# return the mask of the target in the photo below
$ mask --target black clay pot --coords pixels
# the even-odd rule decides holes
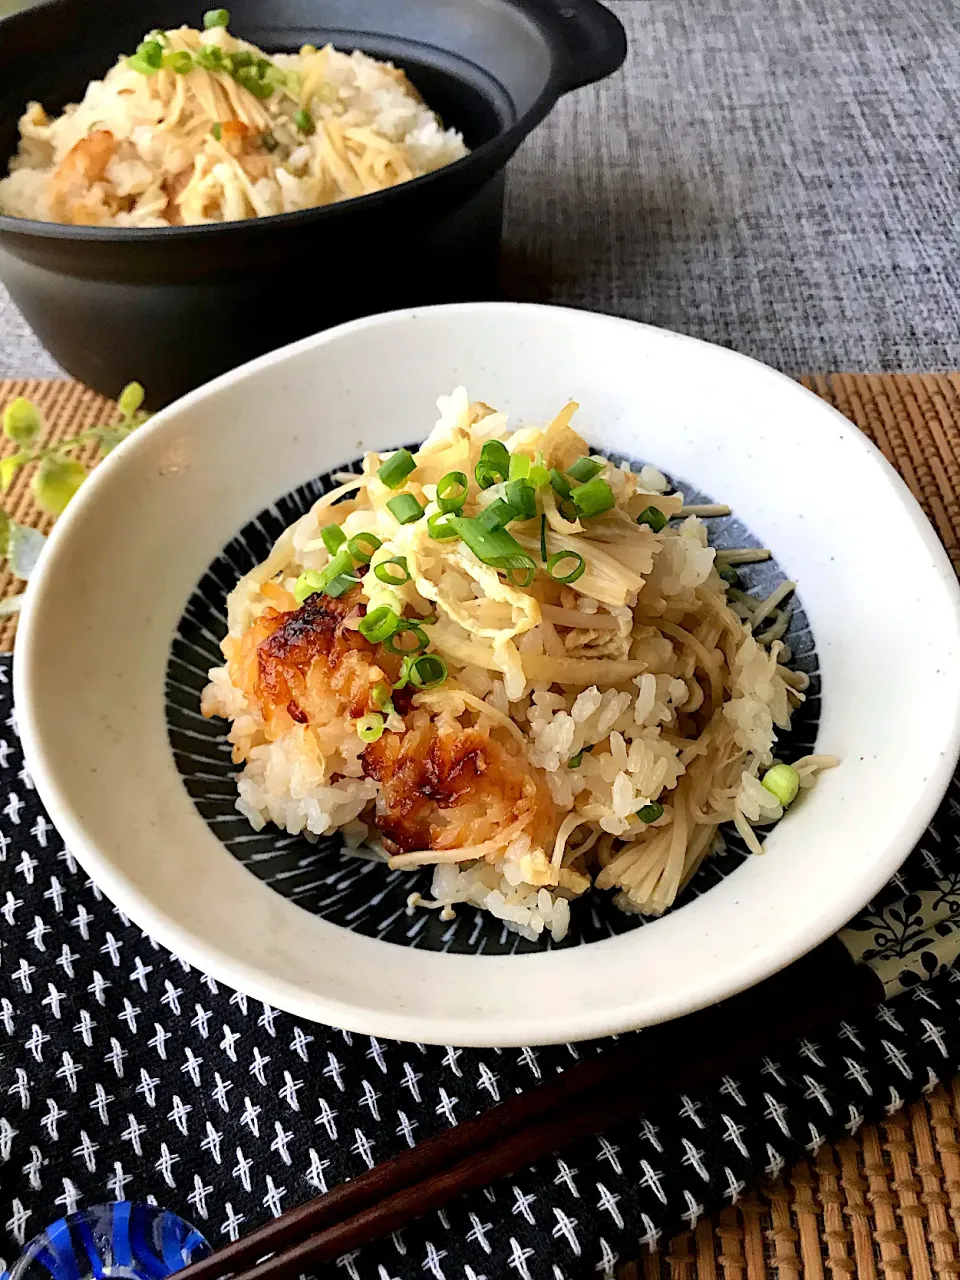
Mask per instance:
[[[622,25],[595,0],[232,0],[231,30],[268,51],[294,51],[306,42],[358,49],[399,64],[445,124],[461,128],[472,154],[444,169],[391,189],[324,208],[235,223],[145,230],[71,227],[0,216],[0,276],[46,348],[71,374],[109,396],[134,377],[146,385],[151,406],[157,407],[231,367],[284,343],[350,318],[407,305],[482,298],[495,295],[505,162],[562,94],[607,76],[622,64],[626,48]],[[27,100],[38,99],[51,112],[80,97],[88,81],[103,74],[121,51],[134,49],[146,29],[199,22],[204,3],[169,0],[54,0],[0,22],[0,163],[4,168],[16,148],[17,122]]]

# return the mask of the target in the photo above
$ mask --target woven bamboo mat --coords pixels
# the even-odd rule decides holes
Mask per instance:
[[[927,1280],[960,1274],[960,1077],[950,1089],[938,1087],[917,1104],[820,1151],[785,1176],[769,1183],[714,1219],[704,1221],[624,1273],[622,1280],[756,1280],[767,1277],[841,1280],[845,1274],[863,1280]],[[901,472],[938,532],[955,566],[960,570],[960,373],[945,375],[877,375],[837,374],[804,379],[805,383],[859,426]],[[113,405],[69,382],[0,381],[0,407],[17,394],[31,397],[47,416],[49,440],[69,436],[117,416]],[[11,517],[46,530],[51,522],[33,506],[27,476],[21,473],[4,502]],[[12,649],[16,621],[6,621],[0,630],[0,652]],[[1,572],[0,597],[16,588],[8,573]]]

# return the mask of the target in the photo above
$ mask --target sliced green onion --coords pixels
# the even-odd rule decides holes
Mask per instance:
[[[341,573],[351,573],[353,569],[353,562],[348,550],[343,545],[331,557],[328,563],[320,573],[321,577],[328,580]]]
[[[603,470],[603,464],[588,456],[581,456],[572,466],[567,469],[568,476],[581,483],[589,482]]]
[[[394,692],[404,689],[409,682],[409,668],[416,655],[408,655],[403,658],[399,674],[393,685]]]
[[[549,477],[551,485],[555,492],[563,499],[570,499],[572,492],[572,486],[563,474],[554,468],[549,473]]]
[[[738,573],[734,566],[729,564],[724,564],[717,566],[717,573],[723,581],[732,586],[736,586],[740,583],[740,578]]]
[[[385,461],[378,470],[377,475],[383,484],[392,489],[397,489],[416,468],[416,462],[408,450],[401,448]]]
[[[254,56],[251,51],[240,49],[229,55],[228,54],[231,73],[248,68],[254,63]]]
[[[424,513],[424,509],[413,495],[404,493],[389,499],[386,505],[388,509],[401,525],[412,523],[420,519]]]
[[[422,654],[409,664],[408,674],[409,682],[419,689],[426,689],[435,688],[444,683],[448,676],[448,668],[444,660],[436,654]]]
[[[401,620],[394,610],[387,606],[381,606],[369,612],[359,621],[358,628],[361,634],[369,641],[375,645],[384,641],[395,632]]]
[[[511,584],[521,588],[529,586],[536,574],[536,566],[533,558],[525,554],[523,562],[518,564],[498,565],[505,573]]]
[[[481,455],[475,470],[475,478],[482,489],[488,488],[507,479],[509,474],[510,456],[506,446],[500,441],[493,440],[485,442],[481,450]]]
[[[198,66],[210,72],[218,72],[224,70],[226,62],[222,49],[214,45],[204,45],[196,53],[195,60]]]
[[[211,133],[215,140],[221,141],[222,134],[222,130],[220,122],[215,122],[211,128]]]
[[[375,551],[382,546],[381,540],[371,533],[366,531],[358,534],[348,541],[348,549],[354,560],[364,563],[369,563]]]
[[[505,488],[506,501],[513,507],[517,514],[515,518],[522,520],[534,519],[537,513],[536,492],[533,486],[526,480],[518,479],[509,481]]]
[[[501,499],[496,499],[484,508],[477,518],[478,523],[484,528],[490,530],[497,530],[502,529],[517,516],[517,512],[513,505]]]
[[[187,74],[194,69],[194,62],[193,55],[185,50],[169,51],[163,55],[162,65],[179,75]]]
[[[336,525],[325,526],[321,531],[321,538],[328,553],[332,556],[343,546],[346,541],[346,536],[340,527]]]
[[[324,585],[321,574],[312,570],[307,570],[298,577],[294,587],[294,597],[298,605],[303,605],[308,597],[322,590]]]
[[[306,136],[312,135],[315,131],[316,127],[312,116],[308,110],[302,108],[296,112],[293,120],[296,129]]]
[[[644,806],[637,811],[637,815],[643,822],[648,824],[656,822],[659,818],[663,816],[664,810],[663,806],[657,802],[653,802]]]
[[[143,75],[150,76],[156,72],[157,68],[140,55],[135,54],[126,58],[125,62],[129,68],[138,72]]]
[[[534,560],[505,529],[490,530],[484,527],[478,519],[451,516],[451,522],[459,535],[482,563],[508,572],[511,582],[519,586],[528,586],[536,571]],[[514,577],[515,572],[523,575],[521,579]]]
[[[550,473],[547,468],[538,462],[533,465],[527,478],[536,491],[548,484],[550,480]]]
[[[547,518],[546,514],[541,514],[540,537],[540,542],[541,560],[545,565],[547,561],[547,543],[546,539],[547,523]]]
[[[661,510],[654,506],[648,506],[641,512],[636,521],[638,525],[646,525],[652,529],[654,533],[659,533],[667,524],[667,518]]]
[[[385,647],[394,654],[403,655],[420,653],[427,648],[430,642],[426,632],[418,625],[407,619],[400,619],[398,625],[394,631],[385,641]],[[413,636],[413,643],[402,642],[403,636]]]
[[[406,557],[400,556],[379,562],[374,569],[374,574],[378,580],[390,586],[400,586],[410,581],[411,576],[408,567]]]
[[[461,510],[466,500],[468,489],[468,479],[464,472],[450,472],[441,479],[437,486],[437,502],[441,513],[454,512]]]
[[[352,574],[341,573],[334,576],[323,588],[323,593],[334,598],[339,598],[359,583],[359,579]]]
[[[258,72],[257,66],[244,66],[234,73],[234,80],[259,100],[264,100],[270,97],[274,90],[273,84]]]
[[[578,513],[585,518],[595,517],[613,508],[615,504],[614,494],[609,484],[603,479],[597,477],[581,485],[572,492],[571,499]]]
[[[163,62],[163,46],[156,39],[146,39],[137,46],[136,55],[154,69],[159,69]]]
[[[441,512],[430,515],[427,520],[429,536],[435,540],[440,541],[454,540],[459,536],[450,522],[453,512]]]
[[[533,465],[533,458],[528,454],[520,452],[510,454],[508,477],[510,481],[528,479]]]
[[[568,768],[578,768],[582,762],[583,755],[592,752],[594,744],[588,744],[583,747],[573,756],[568,761]]]
[[[217,45],[201,45],[194,56],[196,65],[211,72],[220,72],[225,71],[229,73],[233,70],[228,62],[227,57]]]
[[[341,548],[330,560],[326,566],[316,576],[320,585],[314,589],[337,599],[360,581],[354,574],[352,558],[346,548]]]
[[[230,17],[229,11],[225,8],[209,10],[205,12],[203,19],[204,28],[209,30],[214,28],[221,27],[225,28],[229,25]]]
[[[778,764],[766,771],[761,781],[763,787],[773,794],[784,808],[790,805],[797,796],[800,785],[800,776],[794,768],[785,764]]]
[[[378,713],[370,713],[357,720],[357,735],[365,743],[374,743],[382,736],[385,726],[384,717]]]
[[[392,692],[391,686],[384,681],[378,681],[371,690],[370,697],[371,703],[378,711],[392,713],[394,708],[391,696]]]
[[[368,575],[366,580],[368,600],[366,607],[368,613],[384,605],[392,609],[399,618],[403,615],[405,604],[396,591],[388,587],[372,583]]]
[[[546,570],[554,580],[563,584],[568,584],[576,581],[585,573],[585,564],[584,557],[575,551],[563,550],[550,556],[546,563]],[[566,561],[573,561],[573,568],[564,573],[558,572],[559,567]]]

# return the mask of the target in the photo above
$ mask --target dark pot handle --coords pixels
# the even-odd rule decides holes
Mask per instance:
[[[560,57],[559,77],[564,93],[596,82],[610,75],[623,64],[627,50],[625,30],[619,20],[597,0],[542,0],[541,7]]]

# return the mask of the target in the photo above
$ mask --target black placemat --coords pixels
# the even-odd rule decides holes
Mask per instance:
[[[77,865],[42,810],[22,762],[11,703],[10,658],[0,659],[0,1047],[0,1210],[8,1266],[24,1241],[65,1210],[119,1196],[156,1199],[195,1221],[215,1246],[451,1123],[462,1120],[585,1055],[603,1051],[602,1044],[482,1052],[379,1041],[297,1021],[221,986],[162,949],[111,905]],[[741,1194],[764,1174],[776,1174],[805,1152],[909,1101],[955,1071],[960,1055],[960,990],[952,973],[916,989],[862,1023],[835,1026],[779,1056],[573,1148],[339,1262],[346,1275],[383,1280],[519,1277],[553,1280],[605,1271]],[[920,847],[873,909],[877,930],[909,939],[907,925],[883,909],[904,894],[949,876],[960,840],[960,786],[956,781]]]

